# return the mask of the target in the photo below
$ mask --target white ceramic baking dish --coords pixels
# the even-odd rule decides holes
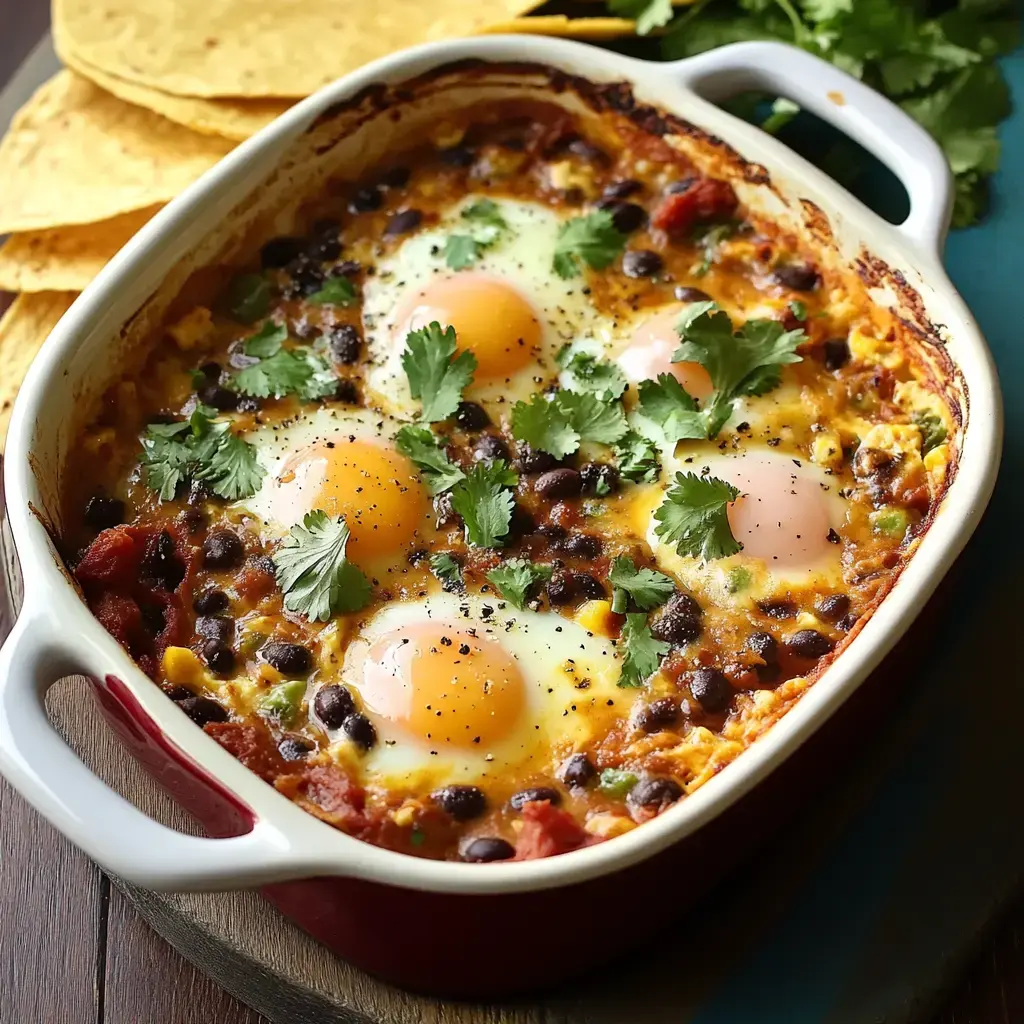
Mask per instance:
[[[852,78],[801,51],[768,43],[738,44],[677,63],[646,63],[574,42],[514,35],[424,45],[371,64],[307,99],[238,148],[157,216],[104,270],[57,326],[33,365],[16,404],[8,440],[5,479],[10,522],[26,585],[21,614],[0,655],[0,771],[48,819],[104,868],[145,887],[172,889],[244,887],[317,877],[370,883],[371,904],[383,893],[508,896],[542,890],[550,903],[567,886],[635,867],[702,829],[775,770],[849,698],[909,626],[975,529],[994,485],[1001,447],[1000,395],[994,367],[978,328],[941,267],[941,250],[950,215],[951,181],[946,162],[933,140],[895,106]],[[681,143],[699,164],[726,167],[745,203],[778,219],[833,260],[859,269],[876,286],[875,295],[927,335],[948,360],[949,388],[963,415],[958,471],[919,549],[879,608],[820,679],[785,717],[721,774],[652,822],[612,841],[550,859],[480,866],[412,858],[359,842],[313,818],[251,773],[190,721],[137,667],[91,615],[62,567],[48,530],[59,530],[58,494],[69,442],[79,423],[75,413],[132,358],[125,338],[150,313],[136,314],[184,260],[201,261],[217,225],[232,217],[244,224],[271,180],[277,189],[326,153],[353,166],[371,163],[406,124],[395,114],[421,90],[430,97],[412,118],[436,116],[440,105],[457,105],[519,87],[523,81],[559,102],[573,103],[594,84],[626,83],[601,93],[615,105],[647,104],[700,129]],[[912,210],[903,225],[891,226],[773,138],[721,111],[706,100],[750,88],[786,95],[840,128],[882,159],[908,187]],[[46,719],[45,689],[59,677],[77,672],[95,680],[105,712],[140,757],[222,838],[185,837],[152,821],[104,785],[75,756]],[[279,902],[301,920],[304,901],[294,888],[278,887]],[[312,924],[307,906],[306,927],[351,956],[354,944]],[[350,885],[338,904],[359,903]]]

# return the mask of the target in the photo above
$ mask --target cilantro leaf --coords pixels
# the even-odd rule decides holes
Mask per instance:
[[[610,211],[597,210],[588,214],[572,218],[563,224],[558,234],[553,262],[554,271],[562,278],[569,278],[579,275],[581,261],[593,269],[600,270],[610,265],[624,248],[627,236],[615,228]]]
[[[538,582],[550,580],[553,571],[551,566],[533,563],[524,558],[515,558],[509,560],[486,574],[487,579],[497,588],[502,597],[518,609],[522,610],[525,606],[530,589]]]
[[[268,357],[239,371],[235,378],[235,386],[240,393],[263,398],[269,397],[280,398],[293,394],[306,401],[328,396],[336,390],[338,379],[330,365],[325,358],[306,348],[288,349],[281,348]]]
[[[440,439],[428,428],[419,426],[405,425],[396,433],[395,442],[398,450],[417,465],[432,495],[448,489],[465,477],[463,471],[449,460]]]
[[[703,258],[691,271],[696,277],[703,277],[709,272],[714,263],[718,247],[721,243],[733,235],[736,229],[736,223],[728,222],[711,226],[698,226],[694,233],[694,240],[701,245]],[[761,126],[766,131],[771,130],[771,125],[765,128],[766,122]]]
[[[626,434],[628,426],[621,403],[604,400],[601,396],[590,392],[578,393],[571,391],[559,391],[553,399],[559,410],[582,441],[610,444],[618,440]]]
[[[321,509],[306,513],[302,524],[293,527],[273,557],[278,583],[284,595],[284,605],[287,610],[304,616],[312,621],[327,621],[334,615],[361,610],[369,602],[371,591],[370,583],[360,569],[346,559],[346,547],[351,534],[342,516],[332,520]]]
[[[503,216],[497,203],[490,199],[485,198],[474,202],[463,210],[461,216],[467,220],[477,222],[500,231],[509,227]]]
[[[657,381],[645,380],[638,385],[638,413],[657,426],[667,443],[672,444],[684,439],[705,439],[709,436],[706,417],[698,409],[696,401],[688,394],[673,374],[660,374]]]
[[[665,26],[672,20],[674,11],[671,0],[609,0],[608,7],[610,12],[615,15],[636,20],[636,33],[641,36],[647,35],[654,29]]]
[[[675,591],[675,583],[671,578],[662,573],[646,568],[637,569],[632,559],[627,556],[618,556],[614,561],[608,578],[613,588],[612,610],[620,614],[626,612],[627,598],[632,599],[638,608],[648,611],[664,603]]]
[[[715,477],[699,477],[691,473],[679,472],[654,516],[658,524],[655,529],[657,536],[666,542],[675,545],[678,554],[698,558],[705,562],[733,554],[742,549],[733,536],[727,516],[728,505],[738,497],[740,492],[732,485]]]
[[[481,199],[463,209],[461,218],[479,227],[474,235],[462,234],[453,234],[447,238],[444,251],[445,260],[448,267],[454,270],[460,270],[472,265],[479,259],[483,251],[494,244],[508,225],[501,213],[498,204],[489,199]]]
[[[250,323],[265,316],[269,308],[270,298],[270,285],[261,274],[244,274],[234,277],[228,288],[226,300],[227,308],[233,318],[242,323]]]
[[[449,552],[433,553],[429,559],[430,570],[441,582],[444,590],[459,592],[464,589],[464,580],[461,566]]]
[[[287,327],[275,324],[272,320],[267,320],[261,326],[259,330],[245,341],[243,349],[245,355],[262,359],[275,355],[281,348],[288,335]]]
[[[558,404],[544,395],[534,394],[528,402],[518,401],[513,408],[511,415],[511,428],[514,439],[530,444],[531,448],[546,452],[557,458],[562,458],[578,449],[580,442],[580,435],[571,424],[567,415]]]
[[[453,509],[463,518],[467,543],[478,547],[493,548],[502,546],[502,539],[508,532],[515,499],[510,488],[516,485],[519,476],[502,460],[498,459],[488,463],[476,463],[451,490]]]
[[[565,345],[557,355],[557,363],[571,378],[570,389],[579,392],[591,392],[605,396],[610,399],[618,399],[628,387],[628,383],[622,371],[616,364],[603,360],[588,352],[573,349],[571,345]]]
[[[143,448],[142,464],[145,483],[151,489],[156,491],[161,501],[172,500],[180,483],[189,476],[193,458],[189,437],[181,437],[189,428],[188,422],[169,424],[149,424],[141,440]]]
[[[217,443],[209,455],[194,472],[195,478],[208,484],[216,495],[232,501],[251,496],[257,491],[265,473],[256,456],[256,448],[230,431],[229,426],[225,422]]]
[[[649,439],[631,430],[612,446],[616,456],[617,466],[620,476],[633,482],[654,482],[660,474],[661,467],[657,449]]]
[[[444,329],[435,321],[426,327],[409,333],[406,339],[406,348],[402,355],[402,365],[407,375],[412,397],[423,402],[422,421],[437,422],[448,418],[456,411],[463,391],[472,381],[477,365],[476,358],[468,351],[455,356],[457,334],[451,325]]]
[[[354,283],[348,278],[344,276],[334,276],[326,279],[322,287],[317,291],[309,296],[306,300],[310,305],[328,305],[351,306],[358,300],[358,291]]]
[[[469,235],[453,234],[446,239],[444,251],[445,260],[448,267],[454,270],[464,269],[477,261],[484,247],[478,240]]]
[[[670,648],[668,643],[654,639],[647,622],[647,616],[644,612],[628,613],[620,635],[620,642],[624,649],[624,653],[618,686],[624,688],[640,688],[658,669],[662,659],[668,652]]]

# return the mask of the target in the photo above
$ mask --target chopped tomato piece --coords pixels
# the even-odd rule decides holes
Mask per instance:
[[[141,610],[136,602],[129,597],[113,592],[103,592],[91,606],[94,613],[101,624],[119,643],[128,650],[136,640],[141,630],[142,622]]]
[[[651,220],[654,227],[664,231],[671,236],[676,237],[687,234],[696,223],[725,219],[733,213],[738,203],[735,193],[729,183],[715,179],[700,179],[684,192],[670,194],[664,197],[655,210]]]
[[[275,778],[288,770],[288,766],[278,751],[268,730],[264,727],[233,722],[208,723],[203,729],[239,761],[266,781],[273,782]]]
[[[524,804],[522,810],[523,827],[516,844],[516,860],[536,859],[568,852],[587,844],[593,837],[567,812],[555,807],[548,801],[531,801]]]
[[[76,579],[84,586],[95,584],[111,588],[131,589],[139,580],[140,568],[152,531],[124,526],[117,526],[101,532],[89,546],[75,570]]]
[[[311,813],[332,825],[350,834],[364,832],[370,823],[365,813],[365,791],[351,780],[344,771],[334,765],[317,765],[305,768],[300,774],[283,776],[275,781],[276,788]]]

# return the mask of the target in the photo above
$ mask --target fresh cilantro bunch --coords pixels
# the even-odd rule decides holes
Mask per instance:
[[[741,40],[775,40],[794,44],[830,62],[892,98],[939,141],[956,177],[955,227],[977,222],[987,209],[988,179],[1000,163],[1000,146],[995,127],[1011,113],[1008,87],[994,59],[1016,48],[1020,37],[1020,14],[1015,0],[703,0],[675,9],[669,0],[608,0],[615,14],[636,18],[640,35],[665,27],[660,43],[662,57],[675,60]],[[763,127],[776,132],[799,110],[791,101],[778,100]]]
[[[624,437],[628,431],[628,424],[621,404],[593,392],[560,391],[551,396],[536,393],[529,402],[518,401],[512,409],[511,420],[513,436],[518,440],[529,444],[532,448],[546,452],[557,458],[562,458],[576,451],[582,442],[592,442],[610,445]]]
[[[462,391],[471,383],[477,366],[476,358],[470,352],[463,352],[456,356],[456,333],[453,327],[442,328],[435,320],[424,328],[410,332],[406,339],[406,347],[402,355],[402,364],[407,376],[412,397],[422,401],[422,421],[429,423],[445,420],[454,414],[461,400]]]
[[[338,379],[330,364],[322,355],[307,347],[283,348],[288,335],[287,329],[268,320],[244,343],[243,350],[246,355],[260,361],[239,371],[234,378],[234,384],[239,393],[262,398],[295,395],[303,401],[311,401],[332,395],[337,389]]]
[[[347,559],[346,550],[350,532],[342,516],[332,520],[323,510],[314,510],[306,515],[301,525],[294,526],[273,556],[277,580],[284,596],[284,605],[287,610],[304,616],[312,621],[328,621],[333,615],[360,610],[369,602],[371,591],[370,583],[360,569]]]
[[[218,410],[199,405],[187,421],[149,424],[141,439],[143,451],[141,465],[146,485],[156,492],[161,501],[173,499],[180,484],[192,480],[206,484],[213,493],[228,500],[237,500],[253,496],[266,473],[256,458],[256,448],[231,432],[228,421],[214,422]]]

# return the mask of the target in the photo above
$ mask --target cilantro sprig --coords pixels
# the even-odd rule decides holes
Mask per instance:
[[[414,463],[420,471],[432,495],[447,490],[463,479],[465,475],[461,469],[450,461],[440,440],[430,429],[421,426],[405,425],[397,432],[395,440],[397,449]]]
[[[655,481],[660,474],[661,466],[658,451],[652,441],[635,430],[631,430],[612,446],[616,459],[616,464],[621,477],[636,483]]]
[[[596,270],[602,270],[611,264],[624,248],[628,236],[615,228],[610,211],[597,210],[587,214],[571,218],[562,225],[557,238],[552,267],[560,277],[568,279],[579,275],[581,262]]]
[[[334,615],[359,611],[369,602],[371,591],[370,583],[360,569],[347,559],[346,550],[350,532],[342,516],[332,520],[323,510],[315,510],[306,514],[301,525],[294,526],[273,556],[277,580],[284,596],[284,605],[287,610],[304,616],[312,621],[327,621]]]
[[[172,500],[180,485],[190,479],[206,484],[214,494],[231,501],[251,497],[258,489],[265,473],[257,459],[255,447],[233,433],[227,421],[215,422],[216,410],[199,405],[188,420],[168,424],[158,423],[150,424],[141,438],[143,453],[141,462],[145,484],[156,492],[161,501]]]
[[[953,226],[966,226],[980,219],[987,209],[989,176],[999,167],[1001,151],[995,128],[1011,113],[1009,91],[995,58],[1013,50],[1020,41],[1020,7],[1011,0],[922,0],[916,3],[875,0],[704,0],[679,10],[673,20],[666,0],[609,0],[613,11],[637,18],[640,34],[668,24],[660,45],[663,58],[674,61],[727,43],[750,39],[768,39],[792,43],[828,61],[889,96],[936,138],[949,160],[957,182]],[[826,161],[832,174],[849,186],[859,161],[839,158],[841,142]],[[788,102],[776,103],[762,127],[775,132],[790,120],[798,108]],[[746,115],[758,116],[751,107]]]
[[[326,358],[307,347],[284,348],[289,333],[285,327],[266,321],[255,334],[249,337],[243,345],[244,355],[260,360],[235,374],[234,385],[241,394],[262,398],[295,395],[305,402],[332,395],[338,387],[338,378]]]
[[[646,612],[635,612],[626,615],[626,621],[622,628],[619,641],[624,651],[618,686],[624,688],[639,688],[659,669],[661,661],[670,649],[670,644],[654,638],[648,625]]]
[[[512,489],[518,482],[518,475],[502,460],[498,459],[488,463],[477,463],[467,471],[463,479],[453,486],[451,493],[452,508],[463,518],[466,541],[473,546],[487,548],[500,547],[509,530],[514,502]]]
[[[621,614],[626,612],[629,600],[633,601],[637,608],[648,611],[664,603],[675,591],[675,583],[671,578],[662,573],[646,568],[637,568],[629,556],[618,556],[614,561],[608,577],[613,589],[612,611]]]
[[[537,583],[551,579],[553,571],[551,566],[534,563],[524,558],[512,558],[487,573],[487,579],[495,586],[502,597],[516,608],[522,610],[526,605],[531,590]]]
[[[494,245],[508,228],[507,224],[497,203],[489,199],[481,199],[467,206],[461,213],[462,219],[468,222],[474,230],[473,234],[455,233],[447,238],[444,251],[445,260],[448,267],[454,270],[461,270],[474,264],[486,249]]]
[[[456,356],[456,333],[453,327],[442,328],[435,320],[424,328],[410,332],[406,339],[406,346],[401,358],[408,379],[412,398],[422,400],[422,420],[429,423],[441,421],[453,415],[457,409],[464,389],[471,383],[477,366],[476,358],[470,352],[463,352]]]
[[[628,387],[628,383],[621,369],[614,363],[600,359],[591,353],[565,345],[558,353],[556,359],[558,364],[566,373],[570,381],[569,389],[578,392],[592,392],[611,400],[618,399]]]
[[[512,409],[511,421],[513,437],[560,459],[576,451],[583,441],[610,445],[624,437],[629,429],[621,404],[591,392],[558,391],[554,396],[535,394],[529,402],[518,401]]]
[[[675,545],[678,554],[696,558],[706,562],[734,554],[742,549],[732,533],[727,516],[728,505],[739,497],[739,490],[727,482],[714,477],[678,472],[662,503],[654,514],[656,535],[667,543]]]
[[[443,589],[450,591],[461,592],[464,588],[464,581],[462,567],[449,552],[440,552],[430,555],[429,564],[432,574],[442,583]]]

